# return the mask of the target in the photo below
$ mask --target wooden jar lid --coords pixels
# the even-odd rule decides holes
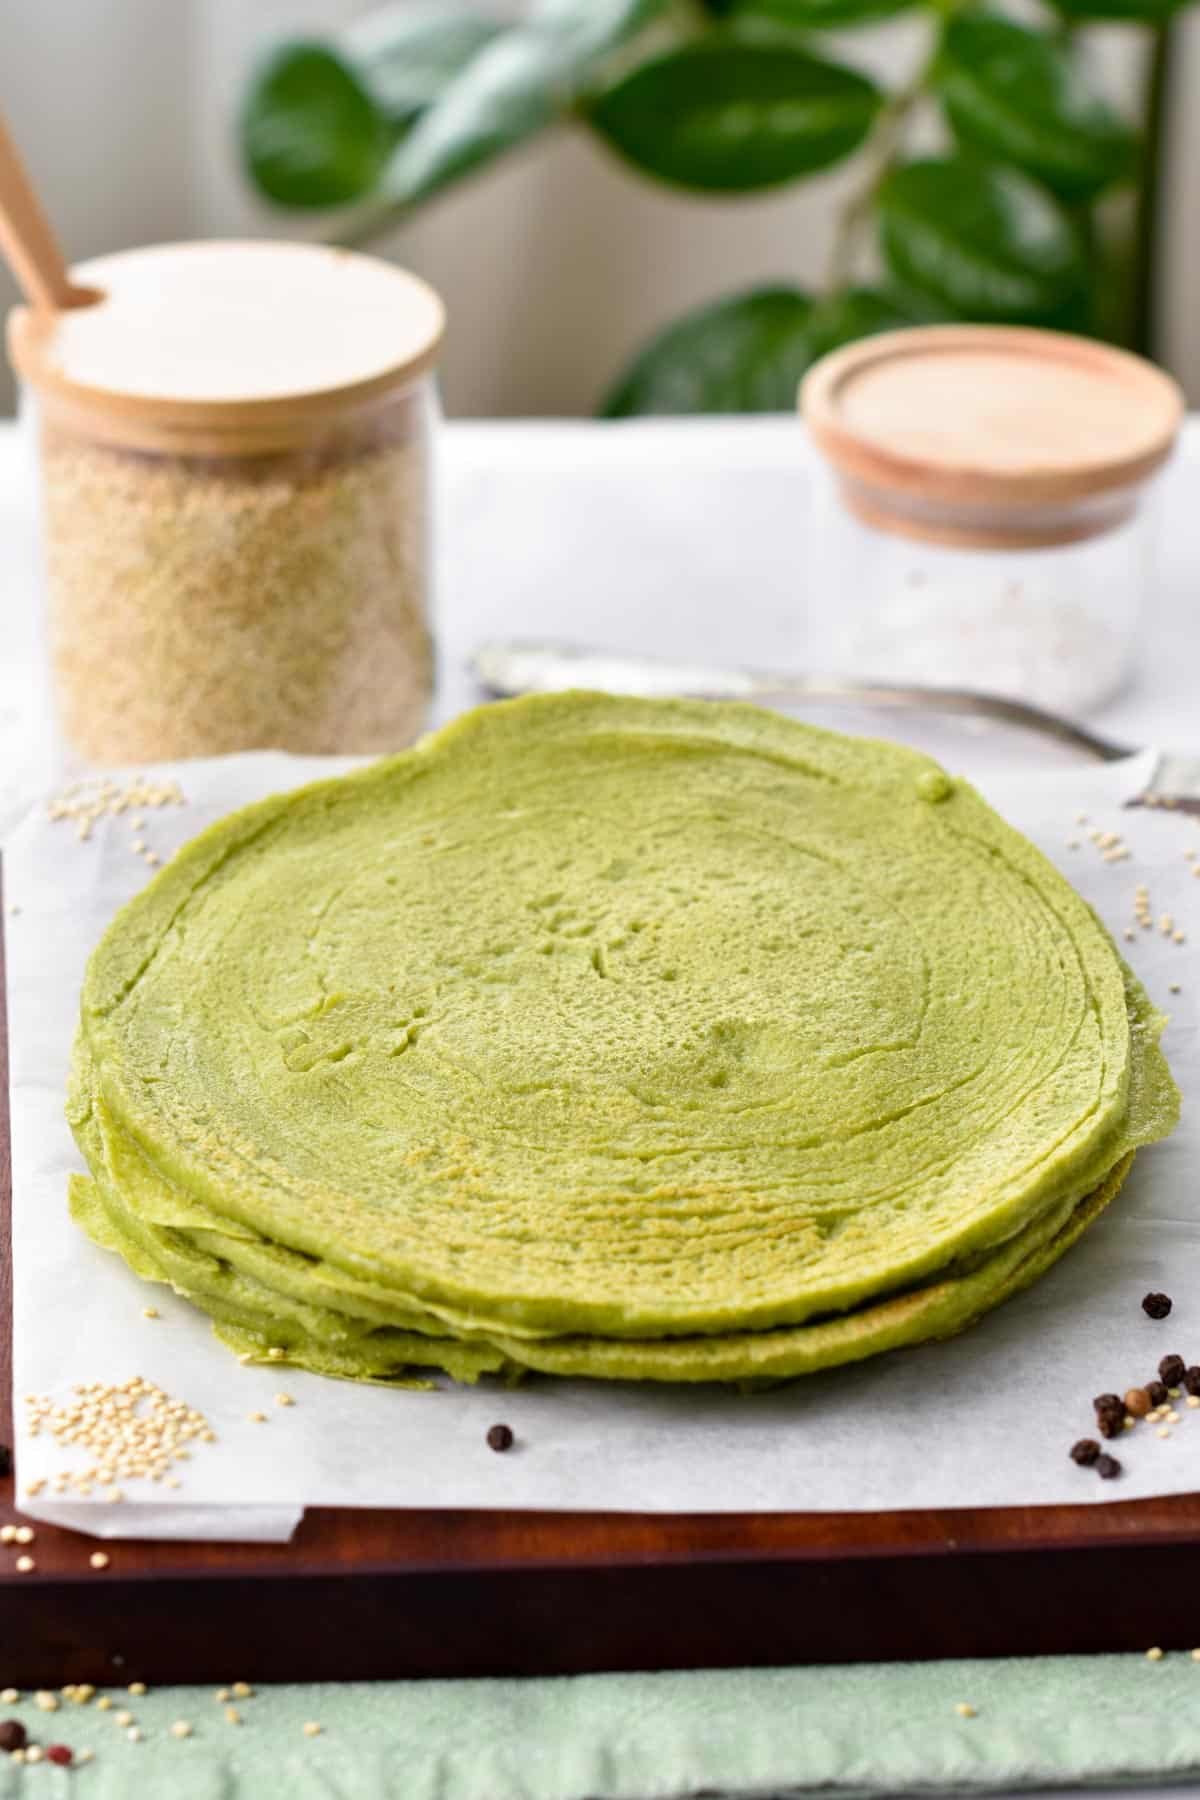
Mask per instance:
[[[802,384],[799,406],[816,443],[836,471],[848,506],[869,524],[904,535],[971,547],[1071,542],[1107,530],[1133,512],[1139,488],[1172,451],[1185,404],[1172,378],[1133,354],[1067,334],[1016,327],[952,325],[915,328],[873,336],[832,353],[813,366]]]
[[[408,384],[433,364],[444,330],[443,304],[427,283],[379,259],[318,245],[250,240],[158,245],[101,257],[76,266],[72,279],[99,294],[94,304],[51,315],[18,306],[9,317],[9,351],[18,373],[93,436],[135,447],[221,454],[290,447],[332,418]]]

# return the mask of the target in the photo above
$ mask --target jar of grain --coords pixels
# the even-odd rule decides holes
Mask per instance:
[[[61,731],[70,750],[89,763],[136,763],[269,747],[301,752],[380,752],[404,746],[421,730],[430,695],[429,578],[430,442],[436,404],[432,367],[444,326],[442,304],[426,284],[383,261],[309,244],[221,242],[160,246],[98,258],[72,272],[96,302],[57,315],[17,307],[9,320],[9,345],[37,442],[47,603],[46,642]]]
[[[1135,356],[1089,340],[1029,329],[969,325],[920,328],[865,339],[823,358],[804,379],[800,409],[826,465],[826,485],[810,550],[810,658],[858,677],[985,690],[1068,714],[1088,714],[1115,695],[1131,672],[1143,610],[1153,579],[1152,477],[1171,452],[1182,416],[1183,398],[1171,378]]]

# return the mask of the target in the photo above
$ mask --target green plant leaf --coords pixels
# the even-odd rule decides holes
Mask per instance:
[[[498,34],[449,86],[399,147],[383,179],[384,195],[396,204],[409,205],[425,199],[484,162],[541,131],[571,104],[596,61],[643,25],[660,9],[664,0],[542,0],[527,24]]]
[[[858,72],[815,58],[792,46],[744,43],[722,36],[674,50],[635,69],[591,102],[590,119],[599,132],[639,169],[675,184],[708,191],[746,191],[785,182],[840,160],[863,142],[882,101],[876,86]]]
[[[406,4],[391,5],[367,14],[350,25],[340,36],[337,45],[397,134],[439,97],[448,85],[503,28],[494,20],[448,3],[414,9]]]
[[[815,358],[856,340],[883,332],[919,325],[946,322],[949,316],[945,308],[928,296],[896,290],[857,287],[824,298],[814,306],[807,327]]]
[[[1063,15],[1072,20],[1108,20],[1155,24],[1160,24],[1171,18],[1188,4],[1190,0],[1054,0],[1054,4]]]
[[[493,156],[522,142],[552,123],[570,90],[571,60],[553,36],[522,28],[504,32],[484,49],[413,128],[394,154],[382,182],[384,196],[396,204],[409,205],[429,197]]]
[[[328,208],[356,200],[371,191],[387,159],[392,135],[384,115],[349,64],[327,45],[300,41],[278,48],[258,69],[244,99],[238,126],[243,163],[258,189],[277,204],[293,208]]]
[[[891,171],[881,186],[878,203],[882,248],[897,279],[942,301],[957,317],[1002,322],[1058,323],[1077,304],[1086,279],[1086,263],[1079,235],[1069,216],[1046,189],[1015,169],[963,155],[910,162]]]
[[[1029,171],[1066,199],[1081,200],[1134,173],[1138,141],[1107,102],[1090,88],[1080,70],[1077,56],[1047,35],[996,15],[969,12],[952,19],[947,26],[934,82],[958,138],[993,156]]]
[[[799,381],[813,356],[807,327],[813,304],[804,293],[789,287],[770,287],[734,296],[687,314],[654,337],[625,370],[601,405],[601,416],[612,418],[651,414],[732,413],[792,410]]]
[[[922,0],[737,0],[731,12],[735,24],[766,23],[802,31],[815,30],[837,26],[856,26],[911,9]]]
[[[618,47],[664,11],[667,0],[537,0],[528,20],[531,28],[551,31],[570,49],[575,60],[575,75],[581,78],[592,60]]]

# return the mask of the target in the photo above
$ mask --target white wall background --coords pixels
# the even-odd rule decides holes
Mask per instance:
[[[837,198],[854,176],[845,170],[755,201],[701,202],[638,179],[584,135],[564,129],[465,183],[378,246],[428,277],[448,299],[451,325],[443,376],[448,411],[470,415],[587,413],[626,357],[652,330],[692,304],[762,279],[821,280]],[[215,234],[301,235],[296,215],[271,214],[249,195],[234,162],[230,116],[256,52],[297,28],[320,32],[368,8],[372,0],[7,0],[0,16],[0,101],[73,258],[147,241]],[[1164,261],[1162,336],[1165,358],[1200,405],[1200,216],[1189,175],[1200,166],[1200,104],[1177,107]],[[846,38],[844,50],[894,80],[913,55],[912,25]],[[1108,80],[1127,93],[1137,85],[1136,36],[1114,27],[1098,49]],[[1200,101],[1200,14],[1197,9],[1182,27],[1175,79]],[[0,269],[0,307],[15,296],[7,275]],[[522,0],[489,0],[499,12],[520,12]],[[0,412],[12,402],[0,371]]]

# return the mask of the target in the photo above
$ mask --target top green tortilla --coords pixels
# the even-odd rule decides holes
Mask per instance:
[[[499,1331],[637,1337],[763,1330],[847,1310],[990,1252],[1040,1217],[1084,1199],[1137,1146],[1171,1129],[1176,1092],[1110,937],[1056,870],[968,789],[910,750],[828,734],[747,706],[632,701],[576,694],[488,707],[386,763],[246,808],[196,838],[117,918],[89,965],[80,1030],[96,1098],[164,1179],[222,1218],[440,1311]]]

